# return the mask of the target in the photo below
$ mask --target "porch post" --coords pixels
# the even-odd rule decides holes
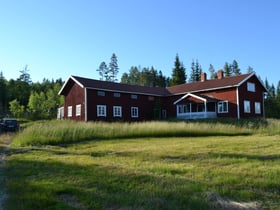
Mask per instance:
[[[205,109],[204,112],[204,118],[208,117],[207,116],[207,101],[205,99],[204,104]]]

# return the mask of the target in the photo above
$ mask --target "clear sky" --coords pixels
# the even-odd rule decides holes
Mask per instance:
[[[216,70],[223,68],[225,62],[231,62],[236,59],[242,72],[246,74],[249,64],[263,80],[267,79],[276,86],[279,80],[280,60],[280,0],[274,0],[0,0],[0,69],[7,80],[18,78],[22,69],[27,65],[33,82],[41,82],[43,78],[52,79],[61,78],[65,80],[71,75],[100,79],[96,70],[102,61],[109,63],[113,52],[117,55],[120,70],[118,78],[132,66],[152,67],[161,70],[165,76],[171,76],[176,54],[178,54],[186,69],[189,76],[192,59],[198,60],[203,70],[208,73],[209,65],[212,64]]]

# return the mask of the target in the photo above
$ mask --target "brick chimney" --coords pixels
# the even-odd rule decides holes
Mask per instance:
[[[224,77],[224,73],[222,69],[218,71],[218,79],[223,79]]]
[[[203,82],[207,80],[207,74],[204,72],[202,72],[201,75],[201,82]]]

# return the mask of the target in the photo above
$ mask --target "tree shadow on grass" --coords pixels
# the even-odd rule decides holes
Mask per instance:
[[[191,181],[179,179],[171,176],[158,176],[141,172],[132,171],[114,166],[110,167],[97,164],[93,164],[86,166],[71,163],[57,161],[53,158],[46,161],[21,159],[20,157],[11,157],[6,166],[5,174],[9,179],[7,185],[7,190],[9,197],[5,204],[6,209],[211,209],[205,198],[202,184]],[[13,151],[9,154],[20,154],[20,151]],[[24,152],[32,152],[31,150]]]

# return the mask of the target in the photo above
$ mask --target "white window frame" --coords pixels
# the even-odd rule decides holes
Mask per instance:
[[[77,104],[79,105],[76,105],[76,116],[81,116],[81,104]]]
[[[116,92],[112,95],[115,95],[113,96],[118,98],[121,97],[121,94],[117,92]]]
[[[261,114],[261,103],[259,102],[255,102],[255,114]]]
[[[73,107],[72,106],[68,106],[67,112],[67,116],[70,117],[72,117],[72,113]]]
[[[218,113],[228,113],[228,101],[219,101],[218,104]]]
[[[105,92],[103,91],[97,91],[97,95],[100,96],[105,96]]]
[[[97,117],[106,117],[106,105],[97,105]]]
[[[138,95],[134,94],[131,94],[131,99],[138,99]]]
[[[131,117],[134,118],[138,118],[139,114],[138,113],[139,111],[138,107],[131,107]]]
[[[247,82],[247,90],[251,92],[255,92],[255,83],[249,82]]]
[[[244,113],[251,113],[250,106],[250,101],[248,100],[244,100]]]
[[[120,106],[113,106],[113,116],[116,117],[122,117],[122,107]]]

